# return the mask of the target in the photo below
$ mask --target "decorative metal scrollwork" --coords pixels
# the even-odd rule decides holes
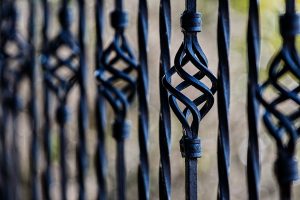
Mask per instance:
[[[123,9],[123,0],[115,0],[115,9],[111,14],[111,25],[115,30],[115,34],[112,43],[103,51],[100,64],[98,70],[94,73],[99,83],[99,90],[112,107],[115,114],[115,120],[113,124],[113,136],[117,143],[117,160],[116,164],[117,168],[117,192],[118,199],[125,199],[126,187],[126,176],[124,148],[124,142],[130,132],[130,126],[126,120],[128,109],[134,98],[136,91],[136,81],[138,65],[124,33],[128,23],[128,14]]]
[[[270,64],[268,73],[269,77],[263,84],[258,87],[258,98],[265,110],[263,116],[263,120],[269,134],[275,139],[277,147],[277,159],[274,164],[274,170],[280,189],[280,199],[291,199],[291,188],[293,181],[299,179],[298,168],[298,164],[295,157],[296,149],[296,145],[300,135],[300,128],[299,124],[300,114],[299,110],[300,106],[300,100],[299,96],[300,88],[299,84],[300,78],[300,58],[296,48],[295,41],[296,36],[300,34],[300,14],[295,12],[295,0],[286,0],[286,13],[280,17],[280,30],[283,41],[282,47]],[[273,90],[272,94],[268,90],[269,88]]]
[[[249,199],[259,199],[260,177],[260,166],[258,136],[258,130],[259,110],[258,103],[256,97],[256,88],[258,84],[258,72],[260,53],[260,39],[259,14],[258,10],[259,0],[249,0],[249,10],[248,27],[247,36],[248,58],[248,67],[249,65],[247,92],[247,105],[248,125],[249,135],[247,155],[247,175],[248,189]]]
[[[229,70],[229,47],[230,43],[229,8],[228,0],[219,0],[218,30],[218,53],[219,57],[218,78],[218,99],[217,97],[218,103],[219,129],[218,142],[218,172],[219,180],[218,199],[225,200],[229,200],[230,198],[229,180],[230,164],[230,151],[229,128],[229,115],[230,93]]]
[[[38,123],[36,93],[35,60],[34,37],[34,23],[35,3],[31,0],[27,2],[30,7],[29,12],[28,34],[26,39],[18,29],[18,13],[16,1],[12,0],[2,0],[0,3],[0,88],[1,114],[0,118],[1,146],[1,181],[0,185],[1,199],[20,199],[20,180],[21,182],[18,140],[19,136],[19,113],[25,106],[24,100],[21,96],[22,83],[26,77],[29,81],[29,110],[30,128],[32,132],[31,138],[30,155],[30,170],[31,178],[30,182],[32,199],[38,199],[38,177],[37,173],[38,151],[37,147],[38,145],[37,135]]]
[[[84,0],[79,0],[78,5],[80,18],[79,23],[79,36],[78,40],[73,35],[71,31],[72,15],[68,0],[63,0],[60,7],[58,17],[61,29],[58,35],[48,42],[48,20],[49,14],[47,2],[46,0],[44,2],[44,11],[45,15],[43,31],[44,38],[44,44],[42,56],[42,64],[44,76],[45,88],[45,101],[44,105],[45,109],[45,120],[44,128],[45,146],[47,165],[44,175],[43,182],[45,199],[51,199],[50,195],[51,171],[50,167],[51,163],[50,152],[51,152],[50,135],[49,129],[51,129],[50,110],[50,91],[57,97],[58,105],[56,112],[56,121],[59,126],[60,142],[60,162],[61,184],[61,199],[67,199],[67,184],[68,179],[67,158],[67,140],[67,124],[69,116],[68,99],[71,90],[75,84],[79,84],[80,96],[78,108],[78,130],[79,144],[76,151],[78,175],[79,199],[85,199],[85,173],[87,165],[86,145],[86,141],[85,137],[88,124],[87,120],[86,83],[85,77],[86,73],[84,49]]]
[[[168,91],[164,88],[161,80],[170,67],[170,49],[171,25],[171,15],[170,0],[160,0],[160,12],[159,16],[160,30],[160,47],[161,51],[160,58],[159,81],[160,93],[160,107],[159,130],[160,159],[159,176],[159,195],[160,199],[169,200],[171,199],[171,171],[170,162],[171,140],[171,127],[170,108],[168,102]]]
[[[174,65],[165,75],[163,79],[163,84],[170,94],[169,101],[170,106],[181,123],[183,128],[183,135],[180,144],[182,155],[185,159],[186,169],[186,199],[197,200],[197,158],[201,157],[202,152],[200,139],[198,138],[199,124],[212,107],[214,102],[214,95],[217,90],[217,78],[208,70],[207,60],[197,40],[197,32],[201,32],[201,14],[196,12],[196,0],[186,0],[186,9],[182,15],[181,20],[181,25],[184,36],[184,40],[175,57]],[[199,71],[192,75],[187,72],[184,67],[188,66],[188,64],[192,64]],[[177,74],[183,81],[174,87],[171,82],[172,76]],[[197,89],[193,92],[189,92],[186,96],[183,91],[188,89]],[[201,80],[204,78],[208,78],[210,85],[206,85]],[[194,99],[191,94],[197,94]]]

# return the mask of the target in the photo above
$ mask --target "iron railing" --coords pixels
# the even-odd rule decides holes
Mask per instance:
[[[172,195],[171,152],[171,135],[176,131],[171,129],[171,109],[182,126],[182,135],[179,145],[181,154],[185,159],[185,197],[189,200],[197,200],[200,196],[198,184],[204,181],[198,178],[198,160],[206,152],[202,152],[203,133],[199,134],[200,125],[205,124],[205,118],[216,101],[219,114],[214,123],[218,124],[217,151],[218,186],[217,199],[229,200],[235,188],[230,188],[230,138],[234,137],[230,130],[230,61],[230,8],[228,0],[219,0],[217,28],[218,72],[216,78],[210,70],[207,59],[198,41],[198,32],[202,32],[202,15],[197,12],[197,3],[202,1],[185,0],[185,9],[181,16],[181,27],[184,38],[172,62],[171,49],[171,6],[176,3],[169,0],[160,0],[159,9],[159,25],[160,53],[159,66],[148,62],[148,6],[146,0],[138,0],[137,35],[127,32],[134,24],[129,22],[129,17],[133,16],[133,10],[124,11],[129,0],[114,0],[114,8],[109,17],[113,35],[108,46],[105,37],[105,21],[106,13],[104,0],[95,0],[93,21],[86,17],[86,0],[61,0],[56,3],[46,0],[39,1],[31,0],[23,1],[29,9],[20,8],[20,1],[12,0],[0,0],[0,179],[0,199],[74,199],[74,191],[69,188],[76,187],[75,199],[90,199],[91,189],[87,187],[90,178],[89,171],[95,172],[97,199],[153,199],[150,191],[157,191],[160,200],[179,199]],[[259,83],[260,55],[260,44],[259,0],[249,1],[247,37],[248,67],[247,103],[248,129],[247,174],[248,192],[244,198],[260,199],[261,171],[259,140],[260,104],[263,109],[262,118],[267,131],[276,142],[277,158],[274,164],[274,171],[279,187],[279,195],[281,200],[298,199],[292,196],[293,182],[299,179],[296,152],[299,135],[300,102],[299,98],[300,60],[296,45],[296,36],[300,34],[300,16],[296,11],[296,0],[286,0],[286,11],[280,18],[280,31],[282,38],[282,47],[270,63],[267,75],[262,83]],[[131,131],[131,124],[128,117],[137,98],[137,130],[139,155],[135,182],[138,194],[128,194],[128,183],[125,144]],[[159,98],[160,102],[159,119],[159,133],[151,132],[149,114],[157,110],[149,108],[149,69],[159,68]],[[94,69],[87,66],[89,49],[86,48],[86,23],[95,24],[95,40]],[[110,129],[116,144],[115,178],[112,182],[118,188],[111,193],[108,163],[111,153],[108,141]],[[28,129],[30,133],[27,141],[29,172],[24,179],[23,159],[24,149],[21,144],[23,129]],[[150,159],[149,140],[150,136],[159,136],[159,156]],[[157,183],[152,182],[150,166],[154,159],[160,162]],[[89,125],[95,121],[96,143],[93,149],[93,157],[89,157],[88,149],[94,144],[89,137],[93,131]],[[20,27],[19,13],[26,16],[27,30],[25,33]],[[109,109],[113,111],[114,120],[111,129],[108,123]],[[72,131],[76,133],[76,141],[72,148]],[[88,69],[94,71],[94,78],[88,77]],[[94,94],[94,103],[88,98],[89,94]],[[96,86],[94,93],[87,84]],[[37,15],[42,12],[42,21]],[[135,38],[138,45],[132,44]],[[27,121],[23,122],[24,114]],[[76,159],[69,159],[73,155]]]

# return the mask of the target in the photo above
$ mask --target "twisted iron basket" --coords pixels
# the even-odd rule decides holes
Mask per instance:
[[[182,15],[181,20],[181,25],[184,36],[184,40],[175,57],[174,66],[169,70],[167,72],[162,80],[165,88],[167,89],[170,95],[169,98],[169,102],[170,106],[182,125],[183,129],[183,135],[180,144],[182,155],[185,159],[186,163],[186,199],[197,199],[197,158],[201,157],[202,153],[200,139],[198,138],[199,124],[212,107],[214,102],[214,95],[217,89],[217,78],[209,71],[206,57],[203,52],[197,40],[197,32],[201,32],[201,15],[196,12],[196,0],[186,0],[186,9]],[[198,71],[191,75],[184,68],[190,64],[193,65]],[[179,84],[173,85],[171,81],[173,76],[178,75],[182,80]],[[210,86],[201,81],[205,78],[208,78]],[[184,94],[185,89],[189,89],[189,94]],[[191,94],[197,94],[194,99]]]

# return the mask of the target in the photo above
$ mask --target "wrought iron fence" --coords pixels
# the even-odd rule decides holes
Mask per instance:
[[[153,199],[150,194],[153,189],[160,199],[179,199],[172,195],[171,123],[171,109],[180,123],[182,130],[182,136],[179,142],[181,155],[185,161],[185,198],[189,200],[203,199],[199,196],[198,161],[204,155],[200,128],[214,104],[217,104],[218,116],[214,122],[218,127],[218,134],[216,139],[218,183],[216,194],[217,199],[228,200],[235,188],[230,188],[230,142],[233,135],[230,131],[230,17],[229,0],[218,0],[217,39],[217,53],[218,63],[217,76],[212,73],[206,56],[198,40],[198,33],[202,31],[202,14],[197,11],[197,4],[202,1],[185,0],[185,8],[180,18],[183,40],[173,60],[170,47],[171,37],[171,6],[176,3],[169,0],[161,0],[157,7],[159,11],[159,25],[160,51],[159,66],[148,62],[148,47],[149,29],[147,0],[138,0],[137,26],[137,35],[128,34],[127,28],[134,13],[124,10],[127,0],[114,0],[114,8],[109,17],[110,27],[105,27],[106,9],[104,0],[94,0],[94,19],[87,18],[86,1],[59,0],[54,10],[52,2],[45,0],[40,1],[28,0],[24,2],[29,9],[20,9],[18,0],[0,0],[0,7],[0,155],[0,199],[68,199],[73,198],[90,199],[89,193],[94,189],[98,200],[111,199],[108,180],[108,157],[112,148],[107,148],[110,131],[115,142],[115,184],[117,189],[112,194],[117,199]],[[300,60],[296,45],[296,38],[300,33],[300,14],[296,12],[296,0],[285,0],[286,10],[279,20],[282,47],[270,63],[267,74],[262,83],[259,82],[260,55],[261,38],[260,29],[259,0],[249,1],[249,12],[247,34],[248,66],[247,101],[248,130],[247,173],[248,191],[244,198],[260,199],[261,181],[261,166],[259,142],[260,134],[259,123],[262,109],[262,119],[267,131],[276,144],[277,158],[274,164],[274,171],[279,187],[278,192],[282,200],[300,198],[292,195],[293,183],[299,179],[296,155],[299,135],[300,103],[299,96]],[[133,130],[137,130],[138,161],[135,184],[138,192],[135,197],[128,193],[128,184],[126,154],[127,139]],[[159,75],[156,79],[159,85],[160,110],[149,109],[149,67],[159,69]],[[86,23],[92,24],[96,35],[94,45],[94,69],[87,65],[90,51],[86,43]],[[150,135],[156,135],[159,139],[159,157],[150,157]],[[155,111],[159,112],[159,133],[151,131],[149,115]],[[87,138],[92,132],[89,125],[95,118],[96,136],[95,147],[91,156],[87,150],[94,144]],[[137,129],[133,127],[128,117],[137,98]],[[21,31],[19,13],[26,12],[26,32]],[[88,185],[90,171],[94,171],[96,178],[96,187],[90,189]],[[151,165],[155,158],[159,161],[159,174],[151,175]],[[95,85],[94,104],[87,98],[90,90],[88,83]],[[25,140],[25,149],[20,143],[25,128],[30,132],[29,139]],[[29,160],[29,174],[24,178],[24,154]],[[73,149],[68,148],[71,142],[70,133],[74,132],[77,138]],[[111,28],[113,32],[108,45],[104,37],[104,33]],[[113,113],[113,124],[108,124],[109,108]],[[70,184],[76,185],[76,194],[70,195]],[[137,42],[137,50],[132,49],[133,37]],[[94,71],[94,78],[89,80],[88,71]],[[158,177],[156,184],[150,181],[152,176]],[[71,173],[75,173],[75,180],[69,177]],[[69,159],[70,155],[74,155],[75,159]],[[59,160],[54,162],[56,156]]]

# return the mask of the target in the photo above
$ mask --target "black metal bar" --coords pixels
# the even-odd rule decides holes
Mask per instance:
[[[47,86],[47,82],[46,79],[47,75],[45,72],[43,75],[43,123],[42,127],[43,131],[43,147],[45,156],[46,164],[45,168],[42,175],[42,188],[43,198],[46,200],[51,200],[52,198],[51,190],[52,178],[52,173],[51,166],[52,168],[51,149],[52,144],[51,142],[51,138],[52,120],[50,116],[51,104],[52,100],[51,99],[50,90]],[[43,18],[42,33],[42,41],[43,41],[41,61],[42,66],[48,65],[48,49],[49,38],[48,34],[49,20],[50,16],[49,9],[48,0],[43,0],[42,3]]]
[[[248,105],[247,109],[248,119],[248,123],[249,137],[248,141],[247,164],[247,171],[248,191],[249,199],[254,200],[259,199],[260,179],[260,161],[259,157],[258,130],[258,116],[259,112],[258,103],[256,99],[256,89],[258,82],[258,72],[260,53],[260,43],[259,10],[259,0],[249,0],[249,10],[248,27],[247,36],[248,58],[248,88],[247,101]]]
[[[264,108],[263,120],[270,136],[273,137],[276,142],[277,150],[277,159],[274,164],[274,171],[279,187],[281,200],[288,200],[292,199],[292,186],[293,182],[299,179],[298,162],[295,155],[296,153],[296,146],[300,136],[299,132],[300,128],[298,122],[300,118],[300,111],[299,113],[300,101],[299,95],[300,89],[299,85],[300,77],[300,58],[296,46],[295,37],[300,35],[300,13],[296,13],[295,4],[295,0],[286,0],[286,13],[280,16],[280,31],[283,41],[282,47],[270,64],[268,73],[269,77],[258,87],[257,96]],[[276,95],[276,96],[272,98],[266,97],[266,91],[268,88],[272,88]],[[292,80],[288,79],[291,83],[293,81],[297,84],[294,86],[285,83],[284,81],[286,77],[292,77]],[[290,109],[281,109],[283,105],[288,105]]]
[[[138,117],[138,132],[139,138],[140,160],[138,170],[138,185],[139,199],[149,200],[150,196],[149,170],[148,149],[149,127],[148,94],[149,96],[148,65],[147,55],[148,41],[148,15],[147,0],[139,0],[138,23],[138,33],[139,55],[139,64],[138,73],[137,90],[139,107],[138,108],[139,112]]]
[[[105,148],[105,135],[106,117],[105,100],[101,92],[103,90],[103,86],[99,85],[97,89],[96,97],[95,114],[96,121],[97,125],[97,140],[96,155],[95,164],[97,176],[98,185],[98,189],[97,200],[107,200],[107,185],[106,181],[107,173],[107,160]],[[103,52],[103,41],[102,37],[103,33],[104,15],[103,0],[96,0],[95,12],[96,30],[96,52],[95,59],[96,71],[102,67],[101,63],[101,59]]]
[[[181,123],[183,128],[183,136],[180,142],[182,156],[185,157],[185,165],[186,181],[185,185],[186,189],[186,200],[197,200],[197,158],[201,157],[202,152],[201,147],[201,142],[198,136],[199,126],[200,122],[210,110],[214,102],[214,95],[217,89],[217,80],[214,76],[208,69],[207,60],[197,40],[197,32],[201,32],[201,26],[202,22],[200,13],[196,13],[196,0],[186,0],[186,9],[181,18],[181,25],[184,36],[184,40],[175,57],[174,65],[165,75],[163,79],[163,84],[170,94],[169,101],[170,106]],[[195,98],[183,94],[181,91],[189,87],[198,90],[199,90],[201,94]],[[185,71],[183,67],[190,62],[199,71],[192,75]],[[171,79],[174,74],[178,74],[183,80],[182,82],[175,86],[171,84]],[[204,77],[208,78],[211,83],[211,87],[207,86],[201,81]],[[177,102],[181,102],[185,107],[181,109]]]
[[[79,22],[78,39],[80,50],[79,59],[78,78],[78,82],[80,90],[80,96],[78,108],[78,126],[79,124],[78,130],[79,135],[78,137],[79,143],[77,147],[77,159],[78,177],[79,191],[79,195],[78,200],[82,200],[86,199],[86,190],[85,181],[86,173],[88,166],[88,160],[86,140],[86,136],[88,131],[89,121],[88,113],[87,90],[87,68],[86,64],[85,45],[84,38],[85,40],[85,0],[78,0],[79,18]]]
[[[218,146],[218,174],[219,178],[218,199],[223,200],[229,200],[230,198],[229,178],[230,168],[230,148],[229,125],[229,116],[230,94],[230,88],[229,65],[229,48],[230,44],[229,5],[228,0],[219,0],[218,28],[218,54],[219,58],[218,77],[218,115],[219,123]]]
[[[115,9],[111,14],[111,26],[115,29],[115,33],[113,41],[104,51],[101,56],[101,67],[96,72],[96,77],[100,84],[99,90],[112,107],[115,115],[115,120],[113,124],[113,136],[117,144],[117,159],[116,163],[117,187],[117,199],[121,200],[126,199],[126,170],[124,150],[125,144],[125,140],[128,136],[130,132],[130,126],[126,120],[129,107],[133,100],[136,92],[136,79],[138,66],[136,60],[132,51],[124,34],[126,28],[128,24],[128,15],[120,5],[122,4],[122,0],[117,0]]]
[[[171,171],[170,162],[171,140],[171,129],[170,108],[168,102],[168,94],[167,90],[163,86],[162,81],[161,81],[164,75],[169,69],[171,67],[170,56],[170,50],[171,28],[171,15],[170,0],[160,0],[160,12],[159,16],[160,30],[160,51],[161,49],[160,58],[159,80],[160,96],[160,105],[159,128],[159,135],[160,155],[159,178],[159,198],[162,200],[171,200]]]
[[[36,53],[35,48],[36,38],[35,34],[36,28],[35,22],[36,16],[36,1],[32,0],[29,0],[29,6],[28,31],[28,37],[29,35],[28,41],[30,45],[30,60],[29,58],[28,63],[30,70],[30,89],[31,95],[29,105],[30,103],[30,121],[32,133],[30,155],[31,160],[30,164],[31,174],[31,199],[36,200],[40,199],[39,188],[38,166],[39,154],[38,130],[39,128],[38,102],[37,95],[37,84]]]

